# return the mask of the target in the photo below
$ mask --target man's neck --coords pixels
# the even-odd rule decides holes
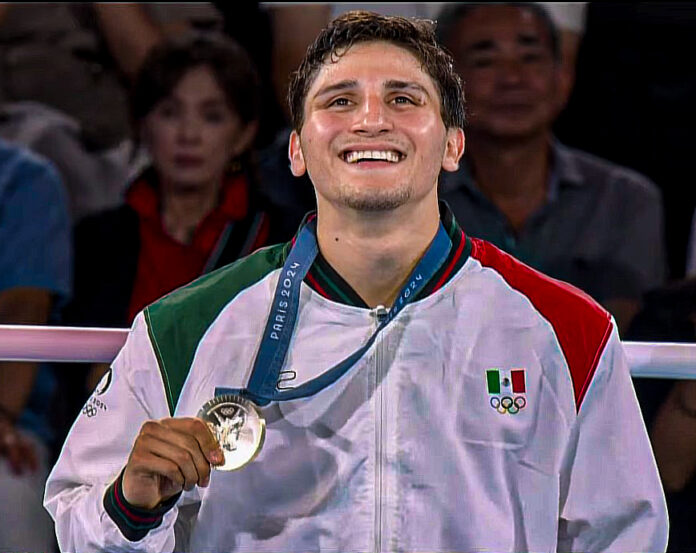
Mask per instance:
[[[320,251],[327,261],[370,307],[392,306],[402,286],[425,252],[435,236],[440,223],[437,199],[434,193],[425,203],[417,206],[404,206],[393,211],[368,213],[337,207],[320,202],[318,208],[317,234]]]
[[[507,218],[515,230],[520,230],[528,218],[547,202],[550,165],[550,136],[545,133],[524,140],[512,141],[493,140],[470,133],[470,146],[467,153],[473,177],[478,187],[501,211]]]

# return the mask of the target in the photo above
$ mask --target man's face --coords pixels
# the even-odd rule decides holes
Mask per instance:
[[[480,133],[496,138],[524,138],[548,130],[558,113],[561,103],[559,86],[560,68],[553,58],[551,37],[537,16],[525,8],[512,6],[484,6],[473,10],[456,25],[448,45],[455,59],[456,67],[463,81],[470,116],[469,121],[472,132]]]
[[[463,148],[463,132],[458,129],[446,129],[441,116],[439,94],[431,77],[421,69],[421,64],[409,51],[390,43],[380,41],[355,44],[334,63],[328,62],[320,69],[308,92],[304,106],[304,123],[299,135],[293,131],[290,142],[290,157],[293,174],[300,176],[307,170],[315,187],[320,205],[323,200],[338,206],[364,211],[391,210],[434,193],[440,169],[456,170]]]

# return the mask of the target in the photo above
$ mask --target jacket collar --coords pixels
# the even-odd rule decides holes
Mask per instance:
[[[417,296],[416,300],[422,299],[432,294],[447,284],[467,260],[471,250],[471,242],[465,235],[447,204],[441,200],[440,205],[441,220],[452,241],[452,247],[449,255],[439,269]],[[328,299],[335,302],[356,307],[369,308],[365,301],[358,294],[327,261],[320,252],[303,281],[316,292]],[[305,216],[300,228],[305,224],[314,213],[313,212]],[[290,248],[294,240],[288,243],[286,253]]]

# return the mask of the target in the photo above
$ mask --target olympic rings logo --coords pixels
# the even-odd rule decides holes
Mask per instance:
[[[95,406],[91,404],[86,404],[82,411],[82,412],[90,418],[96,415],[97,414],[97,410]]]
[[[526,407],[527,402],[525,396],[515,396],[514,398],[509,396],[504,396],[501,398],[495,396],[490,399],[490,406],[501,414],[505,414],[506,413],[514,415]]]

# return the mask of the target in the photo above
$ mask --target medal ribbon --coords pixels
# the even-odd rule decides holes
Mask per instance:
[[[402,288],[389,312],[365,344],[342,361],[317,377],[294,388],[279,390],[277,386],[297,319],[301,283],[309,270],[318,252],[316,233],[316,217],[302,228],[284,264],[277,283],[271,310],[247,388],[238,392],[258,405],[265,405],[272,401],[291,400],[310,396],[332,384],[344,374],[362,357],[375,341],[380,332],[390,324],[402,309],[412,301],[424,286],[434,275],[448,256],[452,246],[451,241],[441,222],[435,237]]]

